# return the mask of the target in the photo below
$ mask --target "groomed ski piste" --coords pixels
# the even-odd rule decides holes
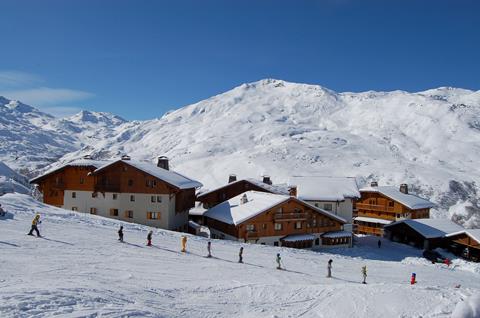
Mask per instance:
[[[355,247],[317,252],[248,244],[211,239],[213,258],[207,258],[207,239],[188,235],[187,253],[180,253],[180,233],[154,229],[153,247],[145,246],[147,232],[152,228],[56,208],[39,203],[27,195],[7,194],[0,198],[0,203],[8,212],[7,217],[0,219],[0,317],[284,317],[450,317],[455,310],[455,317],[473,317],[474,305],[480,291],[480,265],[455,259],[450,267],[438,264],[434,265],[421,258],[421,251],[407,246],[386,241],[378,249],[374,238],[361,238]],[[41,238],[26,235],[36,212],[41,214]],[[117,231],[120,225],[124,226],[125,244],[117,241]],[[280,254],[286,270],[276,270],[275,255]],[[333,260],[332,278],[326,278],[326,266],[329,259]],[[362,284],[361,269],[366,264],[368,271],[367,285]],[[244,245],[243,264],[237,263],[239,247]],[[410,277],[413,272],[417,274],[417,284],[410,285]]]

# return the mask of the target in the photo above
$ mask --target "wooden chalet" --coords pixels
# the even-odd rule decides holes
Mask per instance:
[[[201,183],[169,170],[168,161],[165,157],[160,157],[156,165],[146,162],[131,160],[127,155],[120,160],[112,161],[99,161],[84,159],[69,163],[32,180],[31,183],[38,184],[45,203],[72,210],[99,215],[136,223],[149,225],[172,230],[187,231],[188,223],[188,210],[195,205],[195,189],[201,187]]]
[[[402,184],[399,189],[391,186],[378,186],[376,182],[372,182],[371,187],[360,189],[361,197],[356,204],[356,207],[358,216],[354,218],[354,231],[359,234],[363,234],[379,236],[383,236],[383,230],[384,226],[396,221],[407,219],[429,218],[429,211],[435,204],[414,194],[408,193],[408,185]]]
[[[480,229],[463,229],[463,230],[453,233],[447,235],[448,243],[448,249],[457,255],[469,260],[477,262],[480,262]]]
[[[461,226],[448,219],[404,219],[406,220],[397,221],[387,225],[384,228],[384,236],[392,241],[399,242],[424,249],[433,249],[439,247],[447,247],[447,235],[463,230]]]
[[[352,232],[342,232],[345,223],[344,219],[329,212],[308,204],[292,196],[281,195],[255,191],[248,191],[221,203],[209,209],[203,214],[205,225],[209,227],[212,238],[226,239],[261,244],[302,248],[309,248],[317,246],[334,245],[351,246]],[[325,245],[321,234],[335,232],[339,234],[335,239],[325,238]]]
[[[209,191],[198,194],[197,199],[206,210],[216,205],[239,195],[247,191],[256,191],[277,194],[289,195],[289,188],[280,186],[273,185],[269,176],[264,176],[262,181],[251,178],[237,180],[236,175],[230,175],[227,184]]]

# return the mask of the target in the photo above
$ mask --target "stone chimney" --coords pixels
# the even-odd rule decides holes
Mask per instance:
[[[378,187],[378,182],[376,181],[372,181],[370,185],[372,187]]]
[[[131,158],[131,157],[125,154],[126,155],[122,155],[121,160],[130,160]]]
[[[406,184],[401,184],[400,187],[399,191],[405,194],[408,194],[408,185]]]
[[[237,180],[237,176],[234,174],[230,174],[229,176],[228,183],[236,182]]]
[[[297,186],[293,185],[289,187],[288,190],[290,196],[297,197]]]
[[[271,182],[270,176],[266,175],[264,175],[263,178],[263,183],[270,185],[272,185],[272,180]]]
[[[240,204],[244,204],[248,202],[248,199],[246,193],[244,193],[240,200]]]
[[[157,166],[160,168],[167,170],[169,170],[169,159],[165,156],[160,156],[158,157]]]

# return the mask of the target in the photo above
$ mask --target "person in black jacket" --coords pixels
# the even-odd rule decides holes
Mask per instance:
[[[154,231],[150,230],[147,235],[147,246],[152,246],[152,242],[151,244],[153,232]]]
[[[123,242],[123,226],[120,226],[120,228],[118,232],[119,238],[118,240],[121,242]]]

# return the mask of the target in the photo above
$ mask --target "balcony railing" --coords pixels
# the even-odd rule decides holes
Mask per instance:
[[[259,232],[256,230],[247,230],[245,235],[247,239],[248,238],[255,238],[259,237]]]
[[[356,205],[357,209],[367,210],[378,211],[383,212],[381,211],[390,212],[395,212],[394,207],[392,207],[385,205],[381,205],[365,204],[357,203]]]
[[[377,228],[365,226],[359,225],[357,225],[355,233],[362,233],[378,235],[383,235],[383,228]]]
[[[274,215],[274,219],[277,220],[306,220],[307,218],[307,213],[277,213]]]

